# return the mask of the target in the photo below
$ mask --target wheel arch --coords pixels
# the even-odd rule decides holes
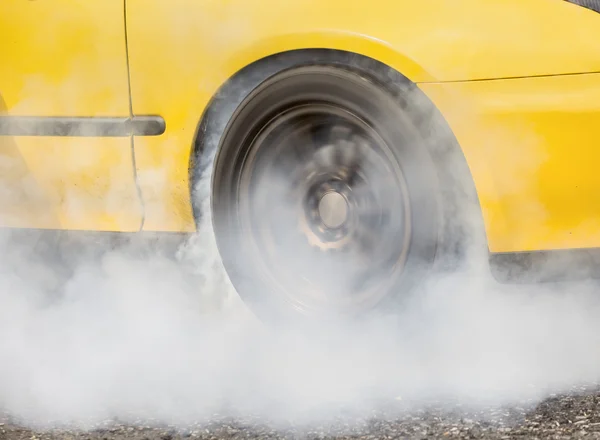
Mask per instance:
[[[277,57],[284,57],[308,53],[327,52],[344,53],[370,60],[392,69],[412,84],[422,81],[434,81],[436,80],[417,63],[381,40],[354,33],[342,32],[321,31],[278,34],[246,46],[227,58],[217,71],[225,73],[224,77],[219,79],[201,114],[197,124],[189,157],[189,186],[193,215],[197,222],[201,215],[197,205],[196,186],[200,178],[198,171],[204,172],[208,164],[200,164],[205,147],[205,138],[206,126],[219,110],[219,104],[229,97],[238,86],[237,83],[255,69],[259,68]]]
[[[289,52],[312,51],[320,49],[351,53],[374,59],[392,68],[415,83],[422,82],[432,82],[441,80],[430,73],[425,67],[390,43],[374,37],[360,33],[333,29],[334,30],[313,30],[271,35],[267,38],[261,39],[243,47],[237,51],[224,62],[226,66],[237,66],[236,72],[271,56],[278,54]]]
[[[412,83],[438,81],[424,67],[383,40],[357,33],[332,30],[313,31],[304,32],[294,32],[282,34],[274,34],[245,46],[229,55],[216,70],[223,75],[216,81],[204,107],[197,125],[190,157],[190,172],[194,172],[194,162],[201,139],[203,124],[213,112],[214,108],[220,97],[227,94],[228,89],[236,80],[244,75],[250,70],[267,62],[274,57],[310,52],[323,51],[341,52],[351,54],[373,60],[391,68]],[[194,185],[194,180],[190,178],[190,185]]]
[[[196,201],[198,197],[196,187],[203,174],[212,163],[202,163],[207,140],[205,136],[208,124],[214,123],[215,118],[221,109],[221,105],[235,93],[240,81],[257,69],[261,68],[278,57],[307,56],[326,53],[345,54],[351,57],[355,57],[371,65],[391,69],[411,88],[411,93],[416,93],[420,99],[419,106],[423,106],[422,110],[431,116],[436,126],[442,130],[445,136],[449,136],[451,141],[460,152],[468,168],[468,162],[451,127],[443,115],[428,96],[416,86],[418,81],[432,78],[417,64],[378,40],[360,39],[354,40],[354,45],[346,39],[338,39],[347,43],[319,48],[301,46],[272,53],[265,51],[266,55],[254,60],[249,54],[256,54],[257,48],[245,50],[237,60],[252,60],[240,68],[231,76],[221,83],[206,106],[197,125],[189,163],[190,176],[189,181],[193,212],[196,222],[203,216]],[[477,198],[477,204],[480,211],[477,189],[472,174],[469,169],[469,176],[465,176],[468,180]],[[395,66],[407,67],[408,75],[403,71]],[[267,43],[258,47],[273,47]],[[349,46],[359,51],[343,49]],[[306,40],[300,38],[298,42]],[[262,49],[257,52],[262,54]],[[336,38],[332,38],[332,44]]]
[[[195,165],[203,148],[203,128],[210,117],[214,112],[219,99],[228,94],[228,89],[235,86],[235,81],[254,68],[268,62],[273,57],[320,51],[327,51],[347,53],[373,60],[391,68],[412,83],[425,82],[433,82],[437,79],[428,73],[423,67],[410,57],[400,52],[382,40],[357,33],[337,31],[324,31],[296,32],[281,34],[276,34],[243,47],[227,57],[217,71],[223,72],[223,76],[217,80],[198,121],[189,158],[190,177],[189,182],[194,217],[198,218],[194,204],[193,191],[197,179],[195,175],[196,169]]]

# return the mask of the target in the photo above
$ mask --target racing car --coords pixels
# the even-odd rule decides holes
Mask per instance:
[[[391,308],[437,273],[459,270],[480,245],[497,278],[537,267],[535,262],[581,254],[593,269],[600,238],[600,0],[288,0],[3,0],[0,4],[0,221],[2,228],[138,234],[146,232],[192,234],[209,218],[225,269],[239,295],[258,312],[282,317],[362,314]]]

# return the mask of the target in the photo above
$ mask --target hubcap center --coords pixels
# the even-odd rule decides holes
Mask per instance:
[[[318,206],[318,210],[321,220],[327,228],[336,229],[343,225],[346,221],[348,214],[348,204],[346,198],[340,193],[336,191],[332,191],[325,194],[320,200]]]

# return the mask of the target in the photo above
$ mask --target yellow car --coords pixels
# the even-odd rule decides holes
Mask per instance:
[[[193,233],[201,220],[210,214],[225,267],[239,293],[250,302],[281,317],[329,313],[354,314],[388,307],[432,274],[460,267],[471,243],[483,239],[492,262],[500,262],[497,274],[510,273],[509,260],[530,263],[569,251],[592,258],[600,237],[600,0],[73,0],[1,0],[0,5],[0,221],[2,227],[89,231]]]

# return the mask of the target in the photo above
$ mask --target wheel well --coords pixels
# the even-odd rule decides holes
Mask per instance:
[[[254,74],[265,66],[282,58],[296,56],[306,58],[305,64],[310,64],[309,58],[333,58],[337,55],[342,55],[357,63],[357,68],[369,64],[371,68],[380,69],[392,69],[391,67],[373,58],[353,52],[343,50],[322,48],[318,49],[296,49],[272,54],[256,60],[237,71],[223,83],[219,87],[208,103],[198,123],[194,140],[192,153],[190,157],[190,171],[192,175],[190,181],[193,186],[199,176],[195,175],[199,166],[204,169],[198,160],[202,157],[205,147],[205,140],[203,136],[206,132],[206,126],[215,117],[221,103],[237,93],[242,93],[246,90],[238,82],[243,79]],[[415,86],[412,82],[398,71],[393,69],[405,84]]]
[[[473,203],[481,218],[481,210],[474,182],[465,157],[455,136],[445,118],[433,103],[417,85],[396,69],[376,59],[357,53],[334,49],[296,49],[277,53],[258,59],[239,70],[222,84],[206,106],[198,124],[190,158],[190,191],[194,216],[198,223],[202,217],[202,209],[197,201],[209,195],[198,191],[210,191],[209,188],[198,189],[198,182],[205,177],[212,167],[211,153],[218,148],[218,139],[214,138],[212,130],[215,126],[224,129],[228,121],[221,116],[224,110],[230,110],[231,106],[237,106],[238,100],[251,90],[252,78],[258,75],[264,75],[264,70],[278,71],[276,66],[282,61],[297,57],[299,65],[308,65],[316,61],[350,65],[360,73],[367,74],[371,72],[385,72],[385,75],[378,75],[379,79],[384,78],[381,85],[390,90],[398,90],[398,84],[402,93],[396,95],[403,105],[411,107],[411,111],[420,130],[432,141],[439,144],[433,148],[448,149],[458,153],[464,165],[462,176],[468,197]],[[483,219],[479,218],[480,227],[484,236]],[[410,95],[410,102],[405,98]]]

